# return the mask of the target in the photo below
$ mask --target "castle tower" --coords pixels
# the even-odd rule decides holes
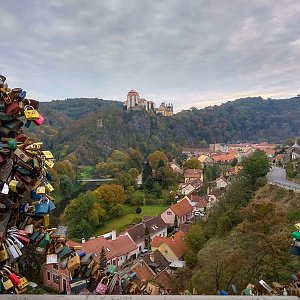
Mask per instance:
[[[127,110],[132,108],[133,107],[137,106],[139,104],[140,98],[139,93],[133,90],[132,89],[129,93],[128,91],[126,105],[127,106]]]

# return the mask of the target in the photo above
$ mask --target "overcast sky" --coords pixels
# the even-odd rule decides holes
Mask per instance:
[[[138,91],[141,97],[155,101],[158,106],[162,101],[173,102],[176,111],[194,106],[199,108],[246,96],[259,96],[277,98],[293,96],[300,93],[300,0],[194,0],[147,1],[141,0],[48,0],[2,0],[0,11],[0,73],[6,76],[9,86],[14,87],[19,86],[26,90],[31,97],[37,98],[41,101],[79,97],[95,97],[124,101],[129,90],[134,89]]]

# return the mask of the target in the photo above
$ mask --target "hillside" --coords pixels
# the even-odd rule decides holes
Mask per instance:
[[[96,162],[109,155],[113,149],[126,149],[130,147],[137,148],[145,154],[158,149],[174,152],[178,151],[178,147],[197,145],[204,140],[209,143],[215,142],[264,141],[278,143],[299,135],[300,121],[300,97],[279,100],[263,99],[258,97],[241,99],[216,106],[199,109],[194,108],[180,112],[170,117],[164,117],[141,111],[128,112],[123,111],[121,102],[96,99],[70,99],[62,101],[56,101],[41,103],[41,110],[52,123],[46,122],[42,129],[43,138],[56,154],[64,150],[66,154],[75,153],[82,163],[88,164]]]
[[[299,261],[298,257],[290,254],[289,250],[291,242],[290,234],[293,230],[293,224],[299,222],[300,212],[300,194],[288,191],[274,186],[266,185],[258,190],[248,205],[241,210],[244,215],[239,224],[228,233],[219,234],[207,240],[197,254],[195,266],[184,270],[178,273],[173,283],[173,287],[177,294],[187,289],[191,291],[196,288],[198,294],[215,294],[218,289],[223,289],[231,292],[231,284],[235,285],[240,293],[249,283],[257,283],[261,278],[270,284],[274,281],[280,282],[282,284],[289,284],[291,281],[291,274],[298,271]]]

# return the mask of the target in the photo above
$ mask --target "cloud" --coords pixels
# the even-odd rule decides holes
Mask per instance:
[[[227,99],[235,95],[293,95],[299,93],[298,86],[300,71],[297,66],[300,58],[298,16],[300,12],[300,3],[296,0],[278,0],[274,6],[274,1],[246,0],[209,1],[191,0],[184,1],[170,0],[155,2],[149,0],[107,1],[90,0],[85,2],[77,0],[25,1],[7,0],[2,2],[2,8],[0,12],[1,44],[0,71],[8,77],[9,84],[20,86],[45,100],[85,96],[124,100],[128,91],[133,88],[139,91],[141,96],[155,100],[158,104],[162,101],[173,102],[176,110],[194,106],[201,107]]]

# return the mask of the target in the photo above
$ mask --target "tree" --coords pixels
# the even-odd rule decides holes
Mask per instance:
[[[158,180],[163,188],[167,188],[170,186],[174,185],[176,182],[176,174],[175,174],[170,166],[163,166],[158,168],[156,173],[154,177]]]
[[[144,167],[142,175],[142,182],[144,187],[148,179],[149,178],[151,177],[152,179],[152,169],[150,165],[149,160],[147,160]]]
[[[140,151],[137,150],[130,147],[129,147],[127,151],[127,158],[126,158],[129,168],[135,168],[139,170],[139,173],[142,169],[144,158]]]
[[[99,260],[100,268],[101,270],[105,270],[105,269],[107,265],[107,259],[104,247],[102,245],[102,247]]]
[[[204,236],[202,227],[200,225],[196,224],[195,224],[191,226],[189,231],[187,235],[185,237],[185,242],[188,248],[189,249],[196,252],[203,246],[206,240]]]
[[[125,201],[126,197],[124,189],[121,185],[113,184],[104,184],[95,190],[95,194],[100,196],[104,201],[105,203],[110,204],[123,204]]]
[[[201,163],[197,158],[192,158],[190,159],[186,161],[185,160],[184,166],[183,164],[184,169],[200,169],[202,168]]]
[[[266,176],[269,171],[270,167],[268,159],[266,155],[263,151],[257,150],[249,157],[245,158],[244,158],[242,162],[243,170],[243,174],[250,177],[251,179],[255,181],[258,177],[262,177]]]
[[[161,151],[157,150],[155,152],[151,153],[148,157],[149,163],[152,169],[156,172],[159,166],[166,166],[168,161],[168,160],[167,156]]]
[[[297,175],[297,171],[294,169],[293,164],[289,161],[286,165],[286,173],[287,177],[292,178],[293,178]]]
[[[98,198],[94,192],[89,191],[84,194],[81,194],[78,198],[71,200],[67,206],[66,206],[63,214],[63,218],[67,225],[70,237],[80,238],[88,236],[92,233],[95,227],[102,223],[106,212],[100,203]]]
[[[238,163],[238,159],[236,157],[232,160],[231,165],[233,167],[235,167]]]
[[[187,267],[192,268],[196,266],[197,264],[197,253],[194,251],[190,249],[188,249],[185,254],[184,257],[184,259],[186,263]]]

